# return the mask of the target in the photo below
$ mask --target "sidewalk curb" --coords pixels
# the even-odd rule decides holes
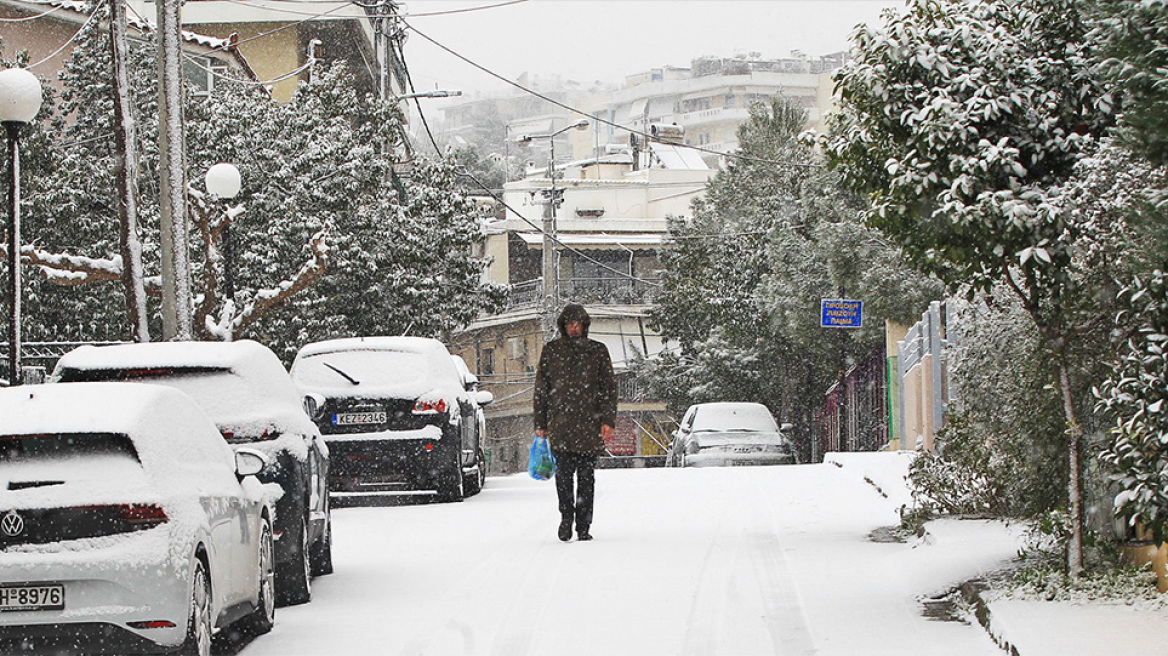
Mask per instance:
[[[1021,656],[1017,648],[1013,645],[1003,636],[996,634],[993,625],[993,618],[988,604],[982,595],[989,587],[985,580],[980,578],[967,581],[959,586],[959,590],[962,597],[971,608],[974,615],[979,623],[993,642],[1000,648],[1011,656]]]

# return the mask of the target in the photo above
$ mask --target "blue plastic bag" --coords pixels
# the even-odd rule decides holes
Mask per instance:
[[[555,474],[556,466],[554,457],[551,452],[546,439],[536,436],[530,448],[528,470],[529,475],[536,480],[548,480]]]

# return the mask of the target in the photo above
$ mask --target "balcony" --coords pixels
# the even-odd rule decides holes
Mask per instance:
[[[593,305],[649,305],[653,303],[657,287],[655,279],[645,281],[613,276],[604,278],[574,278],[560,279],[560,296],[562,301]],[[512,284],[507,307],[508,311],[542,307],[544,295],[542,279],[536,279]]]

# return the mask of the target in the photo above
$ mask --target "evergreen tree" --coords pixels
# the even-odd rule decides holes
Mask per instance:
[[[395,104],[357,96],[343,63],[316,71],[287,104],[275,103],[257,83],[222,80],[208,99],[188,95],[186,137],[193,221],[199,233],[192,238],[197,333],[203,338],[257,337],[289,357],[306,341],[337,335],[412,332],[433,335],[469,321],[480,311],[497,307],[504,291],[479,281],[485,263],[472,257],[470,250],[480,237],[480,211],[458,192],[449,163],[417,162],[404,204],[395,186],[401,117]],[[113,284],[121,274],[114,186],[114,152],[107,38],[100,29],[86,30],[61,76],[64,92],[48,104],[51,130],[33,129],[28,221],[38,241],[23,252],[26,263],[36,265],[46,275],[31,282],[28,301],[29,339],[128,339],[122,290]],[[140,156],[139,205],[146,272],[158,271],[156,89],[150,44],[135,43],[130,52]],[[230,162],[240,169],[245,187],[230,206],[208,198],[201,189],[203,174],[216,162]],[[237,289],[234,300],[225,298],[220,283],[223,272],[221,230],[228,221],[233,227]],[[158,276],[147,279],[149,290],[157,291]]]
[[[899,251],[861,223],[859,198],[841,188],[836,175],[825,170],[810,146],[799,142],[798,134],[807,119],[805,113],[777,99],[769,105],[754,105],[750,120],[739,129],[740,155],[711,181],[705,198],[695,201],[693,219],[670,219],[671,248],[663,254],[663,288],[651,317],[656,328],[681,346],[681,352],[663,358],[658,366],[663,396],[677,412],[690,403],[723,400],[763,402],[781,421],[794,423],[805,457],[818,430],[814,420],[823,403],[824,393],[848,363],[867,355],[883,341],[883,320],[908,321],[941,289],[898,262]],[[824,329],[819,326],[819,300],[844,294],[866,300],[868,313],[863,330]]]
[[[1088,28],[1080,0],[910,0],[904,14],[887,13],[883,29],[860,28],[854,38],[855,59],[836,76],[842,106],[823,145],[849,185],[868,194],[872,204],[867,219],[904,247],[916,263],[956,287],[985,291],[1003,283],[1016,293],[1054,358],[1067,427],[1068,497],[1073,528],[1066,561],[1072,574],[1082,570],[1081,426],[1073,393],[1072,342],[1092,328],[1105,313],[1089,278],[1078,275],[1075,257],[1086,233],[1067,210],[1061,191],[1078,162],[1096,150],[1098,137],[1114,123],[1114,100],[1093,66],[1094,47],[1086,38]]]

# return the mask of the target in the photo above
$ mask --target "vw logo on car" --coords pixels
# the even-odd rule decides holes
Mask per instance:
[[[16,537],[23,533],[25,526],[24,518],[14,510],[11,510],[0,519],[0,529],[7,537]]]

